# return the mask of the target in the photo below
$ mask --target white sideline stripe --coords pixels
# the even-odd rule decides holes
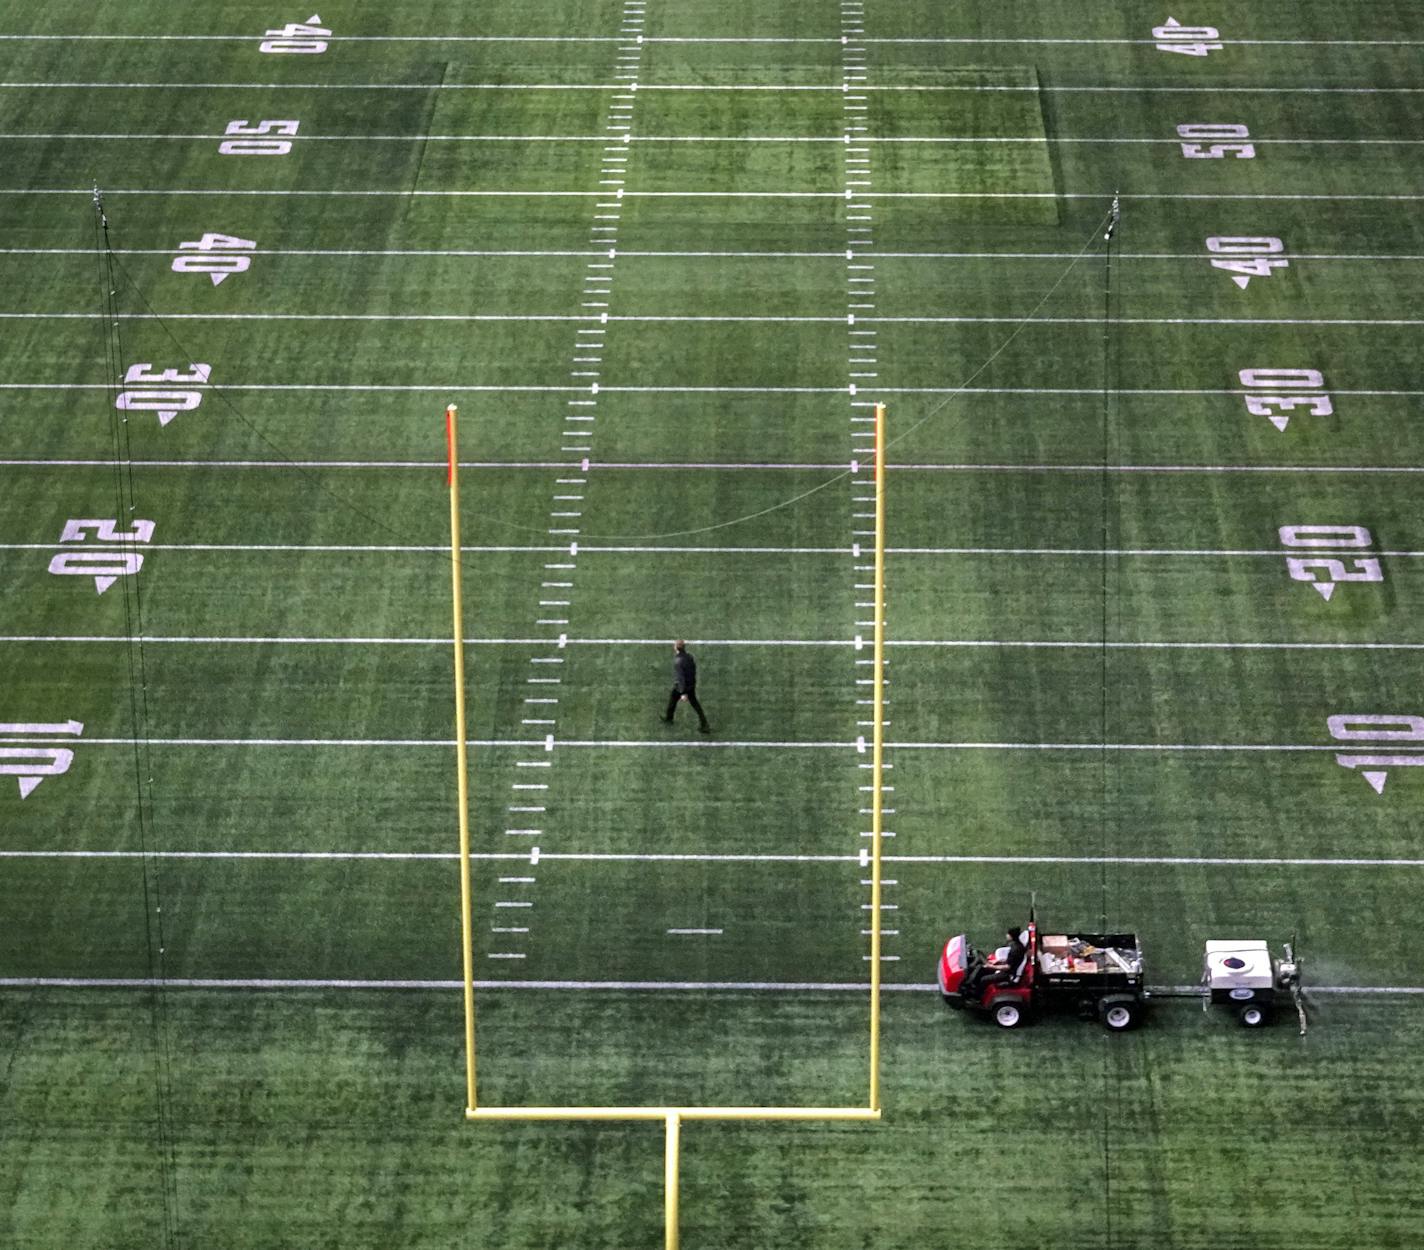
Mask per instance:
[[[80,978],[10,977],[0,979],[2,988],[197,989],[228,990],[460,990],[464,982],[455,980],[258,979],[146,978]],[[869,983],[822,982],[632,981],[476,980],[472,984],[482,990],[510,989],[572,991],[686,991],[867,993]],[[1424,995],[1424,986],[1308,986],[1307,993],[1346,996]],[[887,993],[939,993],[936,983],[882,983],[880,989]],[[1150,994],[1200,996],[1200,986],[1148,986]]]
[[[1290,552],[1285,548],[1227,549],[1147,549],[938,547],[886,547],[887,555],[930,555],[1084,557],[1282,558]],[[173,544],[145,543],[144,551],[353,553],[374,554],[436,554],[450,551],[448,546],[437,545]],[[799,554],[848,555],[848,548],[713,547],[691,546],[606,546],[580,544],[580,554]],[[567,548],[540,545],[518,546],[460,545],[462,554],[561,552]],[[49,542],[0,543],[0,550],[53,550],[57,543]],[[1370,554],[1382,558],[1424,558],[1424,550],[1370,550]],[[1362,549],[1343,545],[1310,547],[1317,555],[1357,552]],[[128,545],[109,543],[87,543],[85,551],[128,551]]]
[[[1341,743],[1311,744],[1193,743],[1005,742],[928,742],[904,741],[884,743],[886,749],[941,751],[1059,751],[1183,753],[1295,753],[1340,752]],[[84,738],[85,745],[132,746],[216,747],[399,748],[447,749],[456,745],[455,739],[215,738]],[[831,751],[856,752],[855,741],[721,740],[680,741],[668,740],[559,739],[556,745],[562,749],[721,749]],[[544,747],[543,740],[513,739],[470,740],[473,746],[522,750]],[[36,745],[73,742],[73,738],[21,737],[0,736],[0,742]]]
[[[955,855],[908,855],[886,854],[881,857],[885,864],[1043,864],[1145,866],[1377,868],[1424,868],[1424,859],[1380,858],[1155,856]],[[356,861],[459,861],[458,852],[370,852],[230,851],[0,850],[0,859],[114,859]],[[809,863],[862,867],[858,855],[750,853],[661,853],[541,852],[540,860],[605,863],[730,863],[734,864]],[[529,862],[529,852],[471,852],[471,860]]]
[[[1195,650],[1328,651],[1424,651],[1424,642],[1291,642],[1039,640],[926,640],[886,639],[888,648],[973,649]],[[149,645],[273,645],[450,646],[450,638],[433,638],[266,636],[58,635],[0,635],[0,644],[44,643],[117,644],[128,645],[136,641]],[[772,648],[820,647],[856,649],[855,640],[728,639],[700,639],[699,647]],[[616,646],[666,648],[665,640],[621,638],[566,638],[565,646]],[[468,638],[462,640],[469,646],[540,646],[556,641],[550,638]]]
[[[163,321],[444,323],[568,323],[601,324],[624,323],[672,324],[692,323],[851,324],[845,315],[659,315],[601,314],[408,313],[305,313],[169,312],[129,313],[0,311],[0,320]],[[1365,326],[1424,327],[1424,318],[1240,318],[1011,316],[900,316],[864,314],[855,317],[854,325],[1021,325],[1025,324],[1100,327],[1104,324],[1186,326]],[[433,388],[424,386],[208,383],[197,386],[211,390],[275,390],[422,391],[434,389],[494,392],[590,393],[589,385],[493,385]],[[600,383],[599,392],[697,392],[846,394],[850,387],[793,387],[623,386]],[[5,389],[113,389],[108,383],[6,383]],[[877,387],[873,390],[885,393],[980,393],[967,388]],[[1334,394],[1417,394],[1421,391],[1343,391],[1331,389]],[[1250,393],[1240,390],[1177,393]],[[1126,388],[1112,393],[1141,393]]]
[[[1405,474],[1424,473],[1424,466],[1269,465],[1138,465],[959,463],[910,463],[886,465],[887,471],[1071,473],[1198,473]],[[386,460],[370,461],[312,460],[154,460],[134,459],[126,462],[142,468],[183,468],[283,469],[326,468],[353,469],[443,469],[445,461]],[[591,469],[620,470],[654,470],[777,471],[800,470],[830,471],[845,470],[847,463],[770,462],[764,463],[710,462],[605,462],[589,461]],[[113,459],[0,458],[0,467],[96,467],[112,470]],[[460,469],[566,469],[574,461],[460,461]]]
[[[111,188],[104,191],[107,196],[302,197],[495,198],[561,198],[596,199],[609,193],[602,191],[528,189],[399,190],[395,189],[215,189],[177,188]],[[1369,193],[1365,194],[1325,193],[1198,193],[1122,192],[1120,199],[1147,201],[1253,201],[1412,202],[1424,199],[1424,193]],[[1102,200],[1105,193],[1079,192],[893,192],[864,190],[858,193],[866,199],[907,200]],[[845,191],[706,191],[672,190],[668,191],[626,191],[623,199],[814,199],[846,203]],[[0,195],[29,196],[93,196],[92,188],[33,187],[29,188],[0,188]]]
[[[864,136],[863,144],[967,144],[1000,145],[1028,144],[1139,145],[1180,146],[1181,138],[1165,137],[997,136],[942,135],[938,136]],[[398,142],[419,143],[442,142],[477,143],[607,143],[606,135],[556,134],[409,134],[303,134],[302,142]],[[629,134],[624,141],[631,144],[681,143],[702,144],[826,144],[845,148],[845,135],[685,135]],[[0,141],[220,141],[231,137],[224,133],[0,132]],[[1252,137],[1254,145],[1391,145],[1414,146],[1424,144],[1424,139],[1399,137],[1360,138]]]
[[[492,91],[619,91],[618,84],[510,83],[463,83],[196,82],[52,81],[0,81],[0,89],[62,89],[221,90]],[[1424,87],[1330,86],[1250,86],[1228,83],[1217,86],[1161,85],[1051,85],[945,84],[861,85],[858,90],[872,92],[953,92],[1129,94],[1362,94],[1415,94],[1424,92]],[[843,83],[829,84],[639,84],[639,92],[758,92],[770,94],[803,92],[844,93]]]

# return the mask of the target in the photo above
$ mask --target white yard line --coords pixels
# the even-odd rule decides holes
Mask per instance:
[[[457,991],[464,985],[459,980],[265,979],[12,977],[0,978],[0,988],[177,989],[267,991],[290,990],[332,990],[371,991],[418,990]],[[525,990],[675,992],[867,993],[870,984],[852,982],[634,981],[474,980],[474,987],[484,990],[513,989]],[[1321,986],[1307,985],[1306,994],[1325,994],[1349,997],[1424,995],[1424,986]],[[881,990],[888,993],[939,993],[937,984],[882,982]],[[1199,997],[1199,986],[1149,986],[1149,992],[1164,995]]]
[[[336,198],[351,197],[539,199],[596,199],[608,195],[605,191],[525,189],[303,189],[105,188],[105,196],[164,197],[261,197]],[[1291,193],[1120,193],[1123,201],[1249,201],[1411,202],[1424,200],[1424,193]],[[691,200],[817,200],[844,201],[844,193],[832,191],[779,190],[771,191],[712,191],[626,191],[624,199]],[[880,200],[1088,200],[1100,203],[1108,192],[998,192],[994,191],[952,192],[870,192],[865,198]],[[0,188],[0,196],[80,196],[92,198],[94,188],[32,187],[28,188]]]
[[[944,742],[886,741],[884,750],[1049,752],[1186,753],[1338,753],[1343,749],[1339,742],[1319,744],[1031,742]],[[448,749],[456,745],[453,739],[264,738],[125,737],[83,738],[84,746],[216,748],[307,748]],[[557,739],[557,750],[581,749],[596,750],[741,750],[858,752],[856,741],[727,740],[707,739],[671,740]],[[545,750],[543,739],[470,739],[471,745],[489,749]],[[27,745],[72,744],[75,739],[29,735],[22,737],[0,735],[0,743],[19,743]]]
[[[583,249],[399,249],[256,248],[244,251],[249,256],[320,257],[538,258],[543,259],[596,258],[606,256],[607,247]],[[845,259],[844,249],[816,251],[758,250],[642,250],[617,248],[618,258],[741,259]],[[1077,260],[1077,252],[895,251],[870,246],[854,254],[879,260],[901,259],[992,260]],[[1291,260],[1366,262],[1401,262],[1424,261],[1424,254],[1328,253],[1291,251]],[[0,255],[36,256],[69,255],[93,261],[93,248],[37,247],[0,247]],[[1114,260],[1202,262],[1202,252],[1114,252]],[[123,256],[174,256],[173,247],[159,248],[113,248],[113,254]]]
[[[388,43],[441,44],[616,44],[630,41],[630,35],[483,35],[461,34],[423,35],[399,34],[373,35],[333,35],[322,36],[329,43],[383,44]],[[1155,38],[943,36],[860,37],[861,43],[908,46],[1000,45],[1063,46],[1156,46]],[[220,42],[257,43],[261,35],[250,32],[242,34],[69,33],[0,33],[0,42],[142,42]],[[637,36],[637,42],[648,45],[750,45],[795,46],[844,44],[844,36],[663,36]],[[1424,46],[1424,40],[1398,39],[1223,39],[1215,40],[1225,47],[1277,46],[1286,47],[1403,47]]]
[[[442,460],[153,460],[136,458],[127,462],[138,468],[206,468],[282,470],[315,468],[370,470],[393,469],[435,470],[445,467]],[[1154,474],[1424,474],[1424,466],[1268,465],[1119,465],[1108,465],[1108,472]],[[673,471],[846,471],[850,462],[606,462],[590,460],[590,470]],[[1103,473],[1103,466],[1087,464],[909,463],[887,465],[887,472]],[[0,467],[112,468],[112,459],[0,458]],[[537,461],[460,461],[461,470],[573,468],[579,462]]]
[[[967,649],[1168,650],[1380,652],[1424,650],[1424,642],[1190,641],[1013,640],[983,639],[920,640],[899,638],[885,640],[887,648]],[[146,645],[307,645],[448,647],[451,639],[438,637],[244,636],[100,635],[16,635],[0,635],[0,644],[114,644],[127,646],[138,640]],[[854,639],[698,639],[700,647],[757,648],[857,648]],[[582,638],[566,635],[564,646],[668,648],[666,639]],[[466,646],[507,646],[554,645],[553,638],[465,638]]]
[[[1424,868],[1424,858],[1368,857],[1119,856],[991,855],[901,855],[887,853],[881,858],[888,865],[1036,864],[1146,866],[1377,868]],[[289,860],[300,861],[457,862],[458,852],[302,851],[234,851],[14,850],[0,849],[0,859],[75,859],[120,860],[151,858],[182,860]],[[638,863],[817,864],[859,868],[859,855],[751,853],[541,852],[538,859],[574,863]],[[529,863],[528,851],[512,852],[472,852],[471,858],[479,861]]]
[[[515,83],[383,82],[379,83],[208,81],[187,82],[101,81],[50,80],[46,81],[0,81],[0,89],[38,90],[43,89],[187,90],[336,91],[619,91],[618,83]],[[1383,95],[1424,93],[1424,87],[1396,86],[1257,86],[1227,83],[1210,86],[1170,85],[1053,85],[1026,86],[964,83],[862,85],[865,92],[1083,94],[1209,94],[1213,96],[1262,94]],[[641,92],[666,92],[843,93],[840,84],[638,84]]]
[[[1282,548],[1222,549],[1156,549],[945,547],[886,547],[887,554],[906,555],[1085,557],[1282,558],[1288,553]],[[145,552],[164,551],[213,552],[279,552],[369,554],[448,554],[449,546],[427,545],[182,544],[149,543],[144,546]],[[695,554],[820,554],[844,557],[853,555],[851,547],[813,548],[686,546],[611,546],[579,543],[580,554],[641,554],[664,553]],[[483,546],[462,544],[460,551],[469,553],[562,552],[566,546]],[[53,550],[57,544],[51,542],[0,543],[0,550]],[[1372,555],[1391,558],[1422,558],[1424,550],[1371,550]],[[85,550],[121,551],[130,549],[123,544],[87,542]],[[1341,554],[1358,548],[1318,546],[1310,549],[1318,554]]]
[[[1180,138],[1162,137],[978,136],[962,135],[904,136],[865,136],[861,141],[868,145],[1074,145],[1150,145],[1178,147]],[[302,134],[302,142],[509,143],[607,143],[607,135],[559,134]],[[0,132],[0,141],[137,141],[141,142],[180,141],[221,141],[227,136],[222,132]],[[816,135],[686,135],[628,134],[623,141],[630,144],[816,144],[845,146],[844,136]],[[1338,138],[1316,137],[1253,137],[1253,145],[1358,146],[1367,145],[1424,146],[1424,139],[1412,137]]]
[[[428,313],[274,313],[160,312],[116,314],[105,321],[252,321],[422,323],[578,323],[595,326],[617,323],[684,324],[729,323],[884,325],[1024,325],[1023,316],[928,315],[914,316],[865,314],[827,315],[572,314]],[[1027,323],[1038,325],[1076,325],[1098,330],[1105,324],[1126,325],[1269,327],[1273,326],[1424,327],[1424,318],[1256,318],[1032,316]],[[848,387],[691,387],[607,385],[599,389],[625,392],[726,391],[742,393],[847,393]],[[348,385],[340,388],[305,385],[206,384],[209,390],[431,390],[425,386]],[[0,320],[100,320],[103,313],[62,311],[58,312],[0,312]],[[492,385],[438,388],[488,391],[589,393],[589,386]],[[107,383],[6,383],[6,389],[111,389]],[[886,393],[959,393],[962,388],[876,387]],[[1337,391],[1331,393],[1419,395],[1421,391]],[[1145,392],[1150,393],[1248,393],[1230,390],[1203,392]],[[1143,392],[1117,389],[1116,394]]]

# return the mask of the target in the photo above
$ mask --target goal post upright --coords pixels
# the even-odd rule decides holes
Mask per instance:
[[[466,1062],[467,1113],[477,1108],[473,968],[471,874],[469,813],[468,760],[462,597],[462,561],[460,535],[458,438],[458,409],[451,403],[446,410],[447,448],[447,480],[450,508],[451,560],[459,840],[464,1023]]]
[[[881,919],[882,906],[884,641],[885,470],[886,406],[882,403],[875,406],[875,523],[872,796],[870,1002],[869,1109],[879,1112],[881,961],[882,940]]]

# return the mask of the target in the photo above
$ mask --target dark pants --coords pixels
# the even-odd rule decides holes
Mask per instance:
[[[671,692],[664,719],[671,721],[681,698],[685,697],[698,716],[702,728],[708,728],[708,721],[695,693],[695,689],[680,691],[674,688]]]

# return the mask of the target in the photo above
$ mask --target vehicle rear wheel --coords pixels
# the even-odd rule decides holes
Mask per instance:
[[[1238,1020],[1243,1027],[1252,1028],[1260,1027],[1269,1022],[1269,1010],[1265,1005],[1254,1003],[1241,1004],[1237,1011]]]
[[[1142,1015],[1142,1005],[1139,999],[1126,996],[1108,996],[1099,1002],[1099,1013],[1103,1024],[1109,1031],[1120,1032],[1130,1030],[1140,1022]]]
[[[1028,1014],[1023,1005],[1015,999],[998,1003],[992,1010],[993,1017],[997,1025],[1006,1029],[1016,1028],[1027,1022]]]

